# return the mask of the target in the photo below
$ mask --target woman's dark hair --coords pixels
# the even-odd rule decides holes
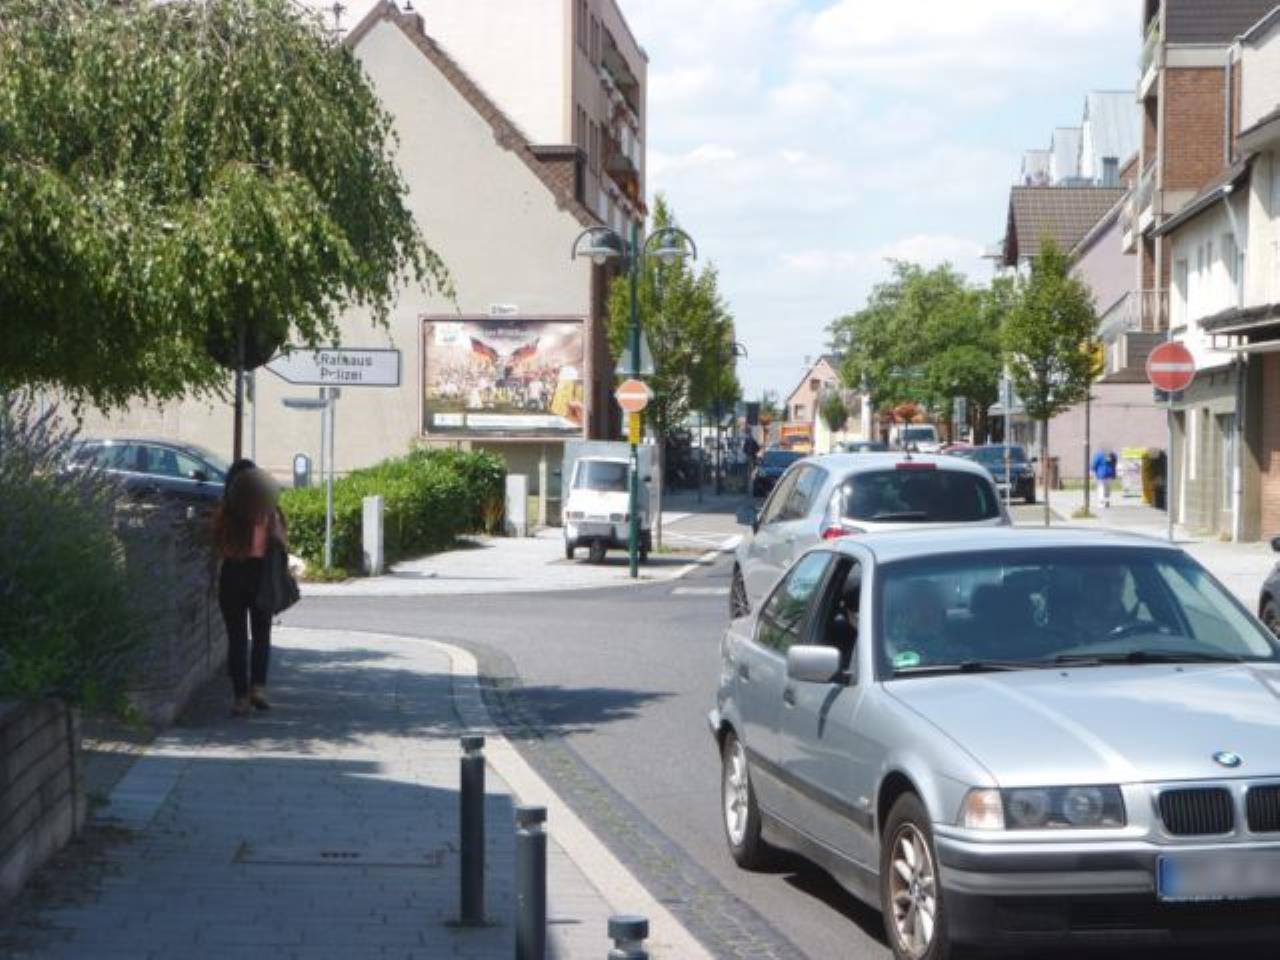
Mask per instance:
[[[222,502],[214,514],[214,541],[220,554],[225,557],[237,559],[246,557],[251,552],[255,525],[276,510],[275,490],[267,474],[257,468],[249,461],[238,461],[228,470],[228,480]]]
[[[256,469],[256,464],[251,459],[245,458],[240,458],[233,462],[228,469],[224,478],[224,490],[223,499],[225,500],[235,479],[247,470]]]

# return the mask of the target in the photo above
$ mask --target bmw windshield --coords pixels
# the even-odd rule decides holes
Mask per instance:
[[[932,673],[1118,664],[1280,661],[1275,640],[1193,560],[1179,552],[1161,549],[1072,547],[946,555],[886,563],[878,573],[878,669],[881,677],[900,677]]]

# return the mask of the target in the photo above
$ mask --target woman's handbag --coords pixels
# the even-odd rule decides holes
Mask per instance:
[[[300,597],[299,587],[289,568],[288,552],[282,543],[275,537],[271,537],[263,559],[261,580],[254,606],[260,611],[274,616],[283,612],[297,603]]]

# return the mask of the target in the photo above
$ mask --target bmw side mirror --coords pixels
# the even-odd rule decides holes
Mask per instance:
[[[1271,547],[1274,552],[1280,553],[1280,536],[1275,536],[1271,541]]]
[[[195,481],[203,483],[209,481],[209,475],[205,470],[199,469],[195,469],[190,472],[190,478]]]
[[[833,682],[840,675],[840,652],[836,647],[821,645],[794,645],[787,650],[787,676],[789,680],[806,683],[824,684]]]

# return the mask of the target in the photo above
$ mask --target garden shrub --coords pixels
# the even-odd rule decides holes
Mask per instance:
[[[64,470],[75,436],[59,424],[54,410],[38,416],[24,400],[0,401],[0,698],[33,699],[56,697],[91,709],[124,711],[130,671],[137,651],[146,640],[149,602],[165,589],[163,571],[131,568],[114,529],[115,515],[126,499],[121,487],[96,470]]]
[[[505,491],[505,465],[493,454],[422,450],[356,471],[334,482],[333,565],[358,572],[362,559],[362,501],[365,496],[380,495],[384,498],[384,559],[388,563],[446,548],[461,534],[485,531],[486,510],[491,511],[495,491]],[[287,517],[292,550],[313,566],[323,566],[326,493],[323,486],[283,492],[281,503]]]

